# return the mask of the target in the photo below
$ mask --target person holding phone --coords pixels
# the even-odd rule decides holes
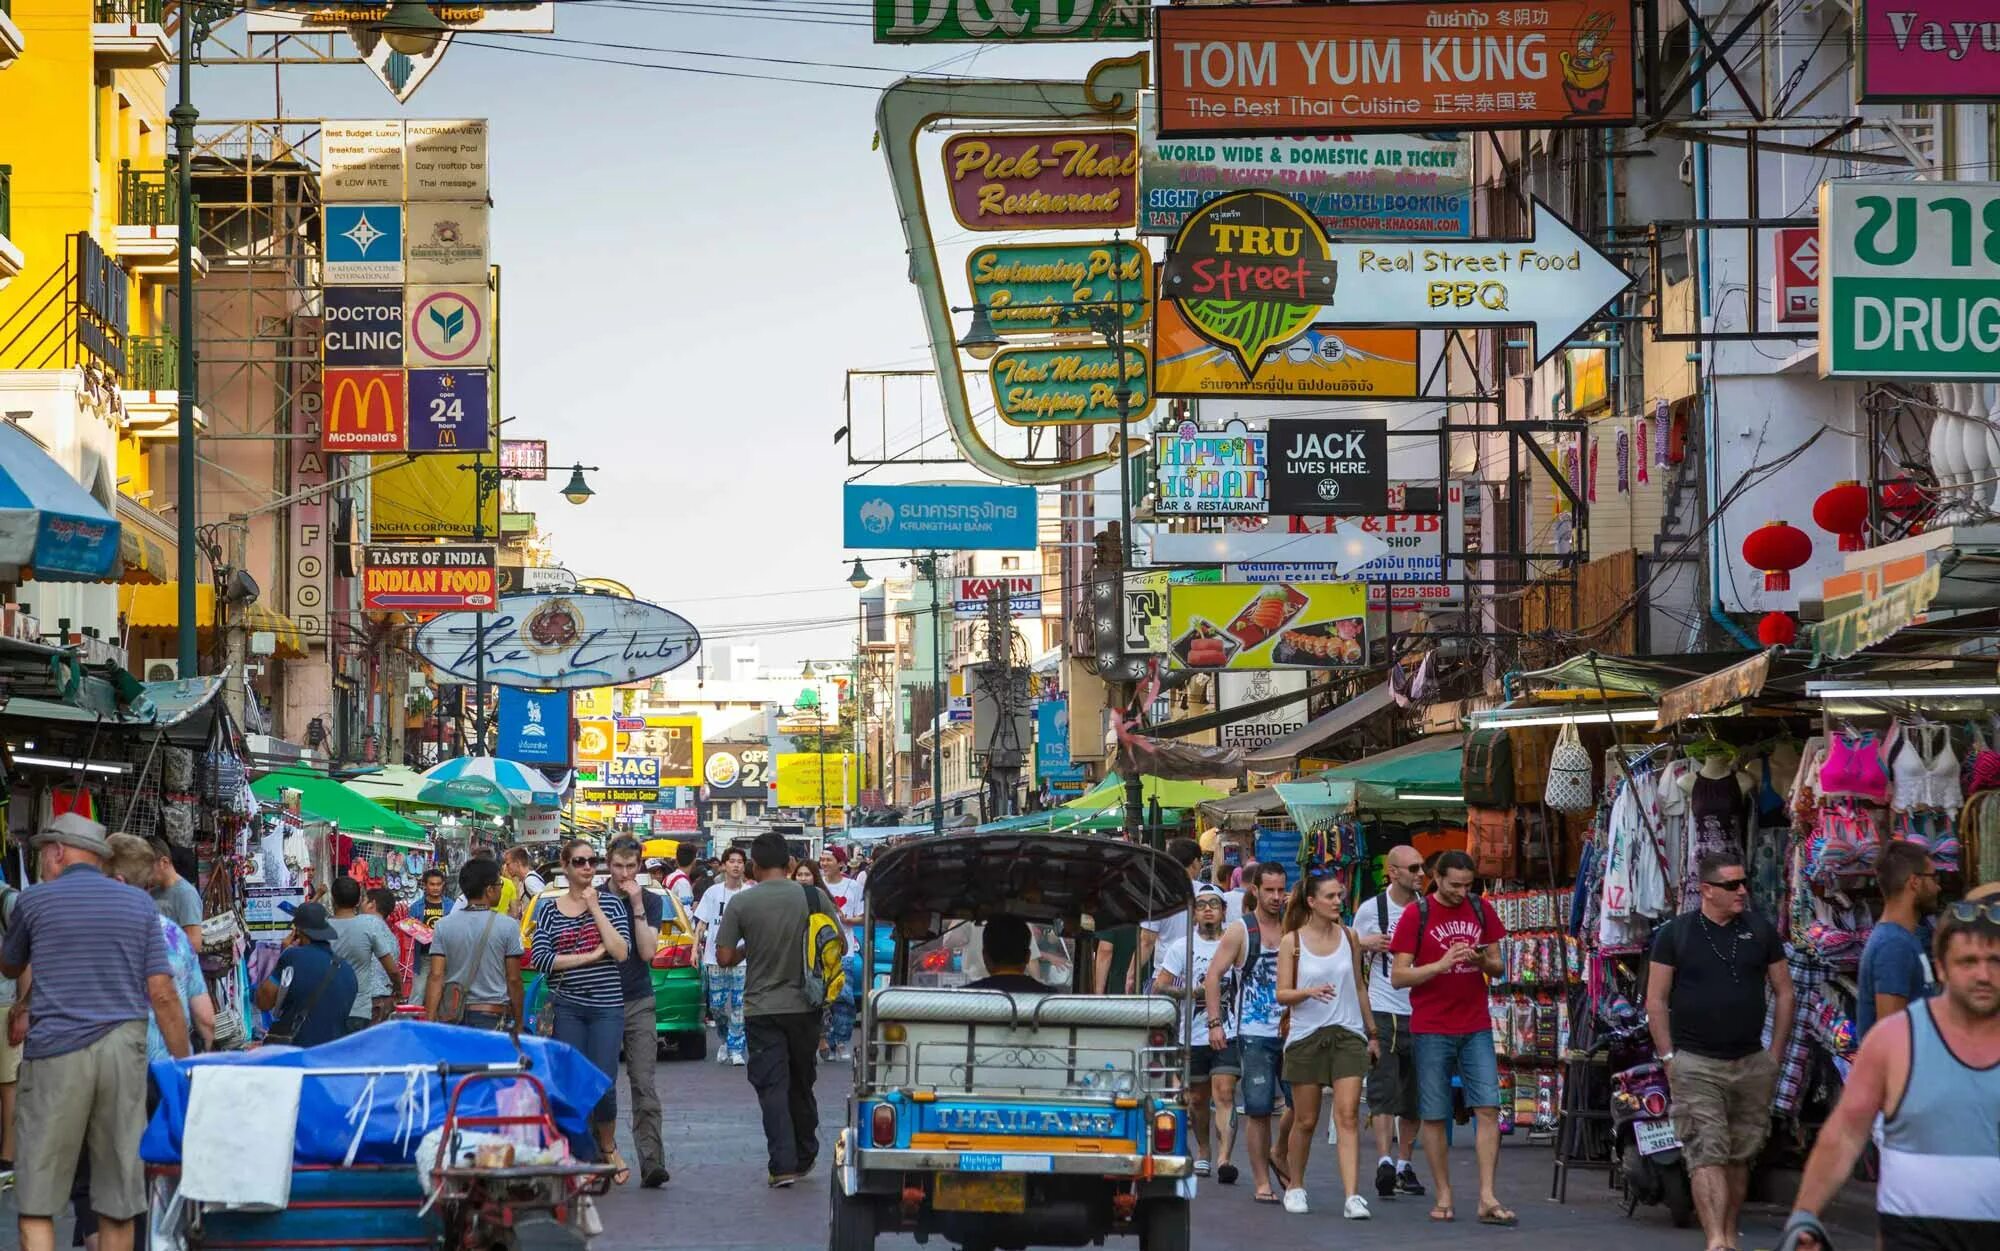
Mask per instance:
[[[545,975],[550,989],[546,1010],[554,1013],[554,1037],[582,1051],[612,1082],[590,1116],[595,1143],[572,1138],[572,1150],[581,1158],[600,1158],[615,1165],[614,1184],[629,1181],[630,1170],[616,1149],[616,1077],[624,1037],[625,995],[620,966],[628,954],[626,901],[614,894],[599,892],[594,881],[600,858],[589,840],[575,839],[564,845],[562,861],[567,890],[537,906],[529,965]]]

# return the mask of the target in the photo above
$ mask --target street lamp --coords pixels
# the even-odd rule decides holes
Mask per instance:
[[[870,584],[872,579],[860,558],[856,558],[847,576],[848,584],[856,590],[866,589]]]
[[[380,22],[371,24],[392,51],[412,57],[428,54],[437,47],[447,28],[430,4],[419,0],[397,0]]]
[[[587,469],[591,472],[602,471],[597,467],[585,467],[578,463],[573,465],[571,478],[561,491],[562,496],[573,505],[582,505],[595,494],[583,476]]]
[[[987,307],[983,302],[975,302],[969,327],[966,333],[958,342],[957,346],[977,360],[986,360],[992,358],[1002,344],[1002,340],[993,327]]]

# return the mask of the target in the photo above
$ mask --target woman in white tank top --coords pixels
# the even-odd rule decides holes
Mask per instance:
[[[1277,1001],[1289,1012],[1282,1076],[1291,1083],[1294,1114],[1287,1156],[1292,1187],[1283,1198],[1287,1212],[1307,1212],[1304,1175],[1319,1118],[1323,1087],[1332,1087],[1339,1170],[1347,1198],[1343,1214],[1349,1219],[1369,1219],[1368,1201],[1358,1191],[1359,1149],[1359,1103],[1363,1079],[1377,1050],[1372,1014],[1367,1010],[1366,963],[1351,931],[1341,922],[1345,888],[1337,876],[1322,874],[1305,876],[1287,904],[1279,953]]]

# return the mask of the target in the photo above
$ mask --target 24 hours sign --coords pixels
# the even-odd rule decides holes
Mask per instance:
[[[1844,180],[1822,184],[1820,196],[1820,361],[1822,376],[1985,380],[2000,377],[2000,183],[1891,183]]]

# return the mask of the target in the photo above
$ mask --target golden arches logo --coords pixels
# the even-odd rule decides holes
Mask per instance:
[[[322,425],[322,444],[330,450],[394,451],[404,446],[402,373],[395,370],[327,370],[323,378],[326,402]],[[381,421],[377,424],[378,398]]]
[[[368,374],[365,387],[357,375],[346,375],[341,378],[328,405],[330,422],[347,429],[364,432],[370,428],[375,395],[381,394],[385,430],[393,432],[396,424],[396,404],[385,374]],[[342,399],[352,399],[353,406],[343,407]],[[343,415],[355,415],[353,422],[342,420]]]

